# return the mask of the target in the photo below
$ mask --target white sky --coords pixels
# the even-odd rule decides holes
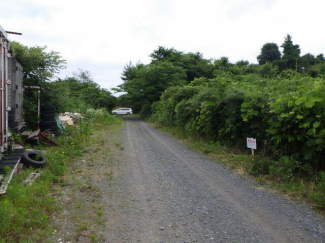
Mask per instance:
[[[273,42],[281,46],[286,35],[290,34],[294,43],[300,46],[302,55],[309,53],[316,55],[321,53],[325,54],[324,26],[325,22],[325,0],[319,0],[144,0],[12,0],[0,0],[0,25],[7,31],[21,32],[23,36],[9,35],[9,38],[28,46],[48,46],[47,50],[60,52],[61,56],[68,61],[67,69],[63,70],[58,76],[63,78],[77,72],[78,68],[90,71],[93,79],[103,88],[110,89],[122,83],[120,77],[124,67],[130,60],[134,63],[141,62],[146,64],[150,62],[149,55],[160,46],[186,52],[201,52],[206,59],[218,59],[223,56],[227,56],[232,63],[241,60],[247,60],[252,63],[257,63],[256,56],[260,54],[261,47],[266,43]]]

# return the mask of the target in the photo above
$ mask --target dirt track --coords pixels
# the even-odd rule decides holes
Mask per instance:
[[[100,150],[96,151],[97,155],[95,163],[89,163],[90,158],[84,157],[85,163],[79,163],[82,172],[69,179],[71,184],[62,191],[62,203],[70,202],[63,213],[56,216],[57,231],[52,240],[56,242],[121,242],[141,242],[148,243],[171,242],[295,242],[325,242],[325,221],[313,213],[307,206],[294,204],[286,199],[263,190],[257,190],[258,184],[251,179],[236,174],[220,164],[190,150],[171,137],[158,131],[136,117],[125,117],[125,126],[119,133],[114,135],[116,140],[110,135]],[[85,224],[89,226],[83,230],[79,229]],[[98,216],[98,207],[102,212],[102,216]],[[73,187],[78,189],[71,194]],[[86,222],[79,226],[82,219]],[[79,178],[81,183],[74,182]]]

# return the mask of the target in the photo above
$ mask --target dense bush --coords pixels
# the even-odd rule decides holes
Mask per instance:
[[[171,87],[164,92],[160,101],[152,104],[153,119],[166,126],[178,126],[191,136],[199,136],[211,141],[217,141],[227,144],[237,145],[245,149],[247,136],[257,138],[258,151],[271,155],[276,158],[288,156],[297,158],[303,167],[311,165],[315,171],[323,170],[325,161],[325,122],[324,118],[325,104],[323,96],[325,89],[325,80],[320,78],[304,77],[300,75],[286,79],[281,76],[269,79],[256,74],[252,74],[241,76],[223,75],[210,80],[196,79],[186,86],[180,87]]]
[[[142,108],[140,112],[139,111],[139,115],[143,118],[146,118],[150,116],[151,114],[151,105],[147,103],[143,105],[142,104]]]

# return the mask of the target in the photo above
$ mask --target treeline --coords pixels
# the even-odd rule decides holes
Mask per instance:
[[[284,51],[281,53],[277,44],[273,43],[267,43],[261,48],[261,52],[257,59],[260,64],[252,64],[245,60],[241,60],[235,63],[230,63],[228,57],[222,57],[216,60],[208,59],[204,59],[202,53],[184,53],[171,48],[160,47],[149,55],[152,59],[150,64],[146,65],[141,63],[133,64],[131,62],[125,66],[121,77],[124,82],[116,90],[128,93],[118,98],[119,105],[130,106],[132,103],[132,108],[139,113],[143,107],[147,113],[148,105],[159,100],[161,95],[167,87],[176,86],[187,85],[196,78],[205,78],[210,79],[222,76],[233,77],[251,74],[255,74],[263,78],[274,78],[280,76],[284,78],[290,78],[298,75],[323,78],[325,75],[325,59],[323,54],[318,54],[316,57],[309,53],[300,57],[300,50],[299,45],[294,44],[290,35],[287,35],[282,46]]]
[[[47,52],[46,46],[42,47],[38,46],[32,47],[28,47],[16,42],[11,42],[11,51],[23,64],[24,77],[23,78],[25,86],[36,86],[41,88],[41,105],[50,104],[55,105],[57,112],[81,112],[87,109],[92,108],[96,109],[103,108],[109,111],[116,105],[116,98],[107,90],[100,87],[91,77],[90,73],[84,70],[80,70],[71,77],[67,77],[63,79],[59,79],[53,81],[56,73],[65,68],[66,62],[56,51]],[[35,89],[26,89],[24,93],[24,118],[30,129],[36,129],[39,119],[37,114],[38,104],[38,91]]]
[[[304,74],[314,77],[324,77],[325,73],[325,58],[323,54],[319,54],[316,56],[310,53],[300,56],[301,51],[299,45],[293,44],[291,35],[287,35],[284,42],[281,46],[284,49],[282,55],[277,44],[273,43],[268,43],[264,44],[261,50],[261,54],[257,58],[259,65],[263,65],[267,63],[270,63],[280,71],[287,69],[292,69]]]
[[[177,127],[189,136],[196,136],[209,141],[238,146],[242,148],[246,148],[246,137],[253,137],[257,139],[259,153],[277,158],[289,156],[294,165],[309,173],[313,173],[325,169],[325,130],[324,119],[325,103],[323,95],[325,90],[325,61],[322,53],[315,57],[309,53],[301,57],[299,46],[292,43],[291,36],[287,35],[283,44],[283,54],[271,42],[273,53],[267,50],[271,43],[265,44],[261,49],[261,53],[257,58],[260,64],[252,64],[243,60],[232,65],[226,56],[216,60],[207,60],[199,53],[183,53],[176,50],[160,47],[151,54],[152,60],[147,66],[140,63],[133,65],[129,63],[124,69],[122,76],[124,82],[118,89],[128,93],[118,98],[119,104],[129,104],[134,110],[144,116],[150,117],[164,125]]]
[[[103,108],[110,112],[116,103],[116,97],[113,96],[110,91],[102,88],[96,83],[93,80],[89,72],[84,70],[79,70],[79,72],[75,73],[73,77],[67,77],[64,79],[58,79],[57,81],[46,83],[43,87],[44,92],[43,99],[51,101],[56,107],[59,112],[72,111],[84,111],[89,108],[98,109]]]

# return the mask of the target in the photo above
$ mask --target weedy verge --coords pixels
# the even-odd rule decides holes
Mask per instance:
[[[29,168],[18,173],[13,179],[9,186],[6,194],[0,197],[0,243],[23,242],[44,242],[53,234],[54,230],[51,223],[53,215],[63,209],[63,205],[59,203],[59,200],[62,189],[68,183],[64,176],[68,170],[72,170],[71,174],[84,172],[78,168],[70,166],[73,160],[78,160],[84,154],[89,152],[89,147],[96,152],[93,146],[89,146],[93,132],[101,130],[104,127],[114,128],[114,124],[122,124],[121,120],[102,111],[97,113],[86,114],[84,119],[80,120],[77,126],[67,128],[67,133],[56,139],[57,147],[50,147],[45,144],[40,144],[32,148],[43,151],[49,163],[42,170],[41,176],[31,185],[24,184],[23,182],[34,169]],[[96,189],[89,187],[83,182],[79,184],[75,181],[77,190],[91,191],[96,195]],[[80,223],[78,230],[83,231],[87,229],[87,223],[84,224]],[[94,242],[96,236],[88,237]],[[104,140],[99,140],[99,144],[104,142]]]

